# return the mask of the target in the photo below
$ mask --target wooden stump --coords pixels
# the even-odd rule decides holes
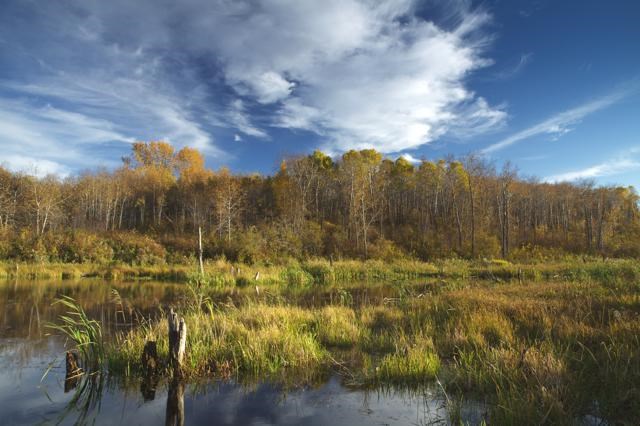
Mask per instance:
[[[65,393],[71,390],[75,389],[83,373],[83,369],[79,367],[78,360],[78,356],[77,352],[73,351],[67,351],[65,359],[66,369],[64,389]]]
[[[170,364],[174,369],[174,374],[181,374],[186,346],[186,337],[187,331],[184,319],[185,318],[179,317],[174,311],[171,307],[168,319],[169,331],[169,352]]]

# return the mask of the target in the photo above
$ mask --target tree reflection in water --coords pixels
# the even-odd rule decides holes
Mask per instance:
[[[175,378],[170,382],[167,396],[166,415],[165,426],[184,426],[184,384],[179,378]]]

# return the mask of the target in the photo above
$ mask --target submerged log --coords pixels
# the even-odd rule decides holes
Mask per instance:
[[[181,374],[186,346],[186,338],[187,330],[184,318],[180,317],[174,312],[173,308],[171,308],[168,319],[169,331],[169,352],[170,364],[174,369],[174,374]]]

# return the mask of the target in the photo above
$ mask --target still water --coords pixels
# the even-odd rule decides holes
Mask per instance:
[[[162,283],[141,283],[117,284],[91,280],[74,282],[0,282],[0,425],[43,424],[154,425],[160,424],[223,425],[416,425],[447,423],[448,416],[439,392],[428,390],[413,392],[392,389],[368,391],[346,388],[336,376],[319,385],[286,390],[268,383],[248,386],[226,382],[210,382],[186,384],[158,383],[155,392],[144,391],[140,383],[121,383],[107,378],[90,382],[89,390],[78,401],[76,390],[65,391],[64,353],[66,344],[61,337],[48,335],[47,322],[54,322],[64,309],[51,303],[60,295],[73,296],[91,317],[101,322],[106,335],[110,335],[131,326],[133,317],[139,314],[151,319],[157,316],[160,308],[179,303],[183,295],[183,286]],[[462,408],[462,417],[471,424],[480,422],[482,410],[471,405]],[[179,395],[180,414],[176,414],[176,396]]]

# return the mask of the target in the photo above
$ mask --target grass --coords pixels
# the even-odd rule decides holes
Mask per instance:
[[[418,387],[438,382],[451,400],[478,399],[489,403],[488,422],[499,424],[547,423],[572,425],[590,415],[608,422],[640,423],[640,306],[638,265],[629,261],[545,265],[471,264],[459,261],[437,265],[419,266],[406,276],[421,275],[421,280],[342,282],[345,270],[360,270],[368,266],[337,262],[331,265],[320,262],[263,268],[257,284],[250,276],[256,270],[245,266],[238,272],[214,275],[228,264],[207,265],[208,277],[221,277],[218,282],[191,280],[191,302],[182,308],[188,332],[186,371],[188,378],[211,377],[239,380],[274,380],[304,382],[333,373],[342,374],[352,386],[377,386],[392,385]],[[110,374],[129,377],[139,375],[141,350],[147,340],[157,340],[160,358],[167,359],[167,321],[146,324],[119,336],[105,348]],[[366,274],[399,274],[396,266],[371,264]],[[252,281],[239,286],[238,275]]]
[[[81,306],[77,304],[75,300],[67,296],[63,296],[54,302],[54,304],[60,304],[67,308],[67,313],[59,318],[60,324],[49,324],[48,327],[53,330],[59,332],[71,340],[81,356],[82,365],[86,371],[91,372],[99,371],[104,365],[106,360],[105,347],[100,323],[89,318]]]
[[[205,263],[205,277],[200,280],[208,286],[218,288],[268,286],[272,285],[293,287],[322,286],[368,281],[402,281],[425,278],[437,278],[449,280],[462,280],[477,279],[497,282],[510,281],[544,282],[551,281],[597,281],[614,286],[640,280],[640,265],[637,261],[620,259],[594,260],[573,259],[535,264],[515,264],[500,260],[440,260],[432,263],[404,259],[393,262],[344,260],[332,262],[322,259],[312,259],[302,262],[291,260],[278,265],[270,264],[258,264],[250,265],[234,263],[224,260],[210,260]],[[135,266],[125,264],[21,263],[0,262],[0,278],[51,279],[99,278],[115,281],[154,280],[186,283],[194,278],[194,265],[182,264],[171,264]]]
[[[187,376],[216,375],[226,378],[233,377],[276,377],[288,370],[295,370],[299,373],[311,373],[329,362],[329,355],[312,333],[316,330],[317,319],[314,314],[302,308],[258,305],[248,305],[240,309],[233,307],[214,308],[211,304],[206,312],[188,312],[184,316],[188,331],[185,367]],[[128,375],[140,371],[140,354],[146,340],[155,340],[158,345],[159,356],[166,360],[168,352],[167,325],[163,320],[143,330],[137,329],[119,337],[109,354],[109,365],[112,372]]]

